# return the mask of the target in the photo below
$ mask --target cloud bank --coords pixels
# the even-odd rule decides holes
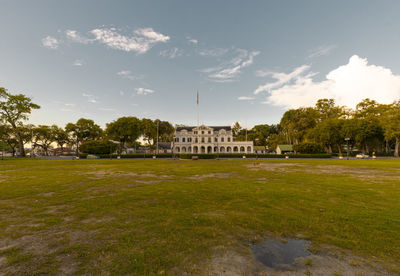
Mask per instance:
[[[343,65],[333,70],[326,75],[326,79],[319,82],[312,79],[317,74],[309,71],[310,67],[307,64],[297,68],[289,74],[275,72],[269,73],[276,81],[258,87],[253,93],[256,94],[263,92],[267,94],[266,100],[262,103],[270,104],[287,108],[296,108],[304,106],[313,106],[319,98],[334,98],[338,105],[343,105],[354,108],[359,102],[366,98],[373,99],[381,103],[388,104],[400,98],[400,75],[393,74],[391,70],[381,66],[373,65],[369,65],[367,59],[361,58],[354,54],[349,60],[348,64]]]
[[[165,43],[169,41],[170,37],[162,34],[155,31],[151,28],[140,28],[133,31],[133,34],[129,35],[122,34],[118,29],[114,28],[98,28],[90,31],[90,34],[94,37],[87,37],[78,33],[76,30],[66,30],[66,37],[70,40],[78,43],[87,44],[97,42],[105,45],[111,48],[128,52],[132,51],[141,54],[145,53],[152,48],[155,44],[160,43]]]

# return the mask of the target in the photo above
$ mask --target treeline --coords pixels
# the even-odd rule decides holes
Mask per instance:
[[[343,106],[336,105],[334,99],[319,99],[314,107],[306,107],[295,109],[291,109],[285,112],[278,125],[258,125],[249,130],[241,129],[240,125],[234,124],[234,130],[237,134],[237,139],[242,140],[246,139],[254,141],[255,145],[267,146],[270,151],[275,150],[278,144],[291,144],[302,153],[314,153],[320,151],[324,151],[328,153],[342,153],[347,147],[347,142],[351,151],[356,150],[365,154],[370,154],[373,152],[390,154],[392,151],[397,158],[399,155],[400,137],[400,100],[391,104],[380,104],[374,100],[366,99],[359,103],[354,110]]]
[[[374,152],[379,153],[393,154],[398,158],[400,143],[400,101],[389,104],[380,104],[373,100],[366,99],[359,103],[354,110],[343,106],[336,105],[334,99],[319,99],[314,107],[307,107],[287,110],[278,125],[257,125],[249,130],[244,129],[236,122],[232,128],[235,139],[253,141],[255,146],[265,146],[270,152],[274,151],[279,144],[287,144],[294,145],[294,149],[299,153],[341,153],[348,148],[367,154]],[[15,154],[17,148],[20,156],[25,156],[24,145],[29,144],[34,148],[40,148],[45,154],[49,154],[49,150],[55,143],[59,148],[74,145],[78,154],[79,146],[86,145],[85,152],[98,150],[102,153],[121,151],[126,146],[132,147],[140,145],[137,141],[140,137],[148,146],[154,146],[155,142],[169,142],[173,140],[174,127],[168,121],[145,119],[139,119],[135,117],[122,117],[107,124],[104,130],[92,120],[81,118],[77,122],[67,124],[64,128],[54,125],[50,126],[40,125],[36,126],[24,124],[32,110],[41,108],[32,102],[30,98],[22,94],[14,95],[7,92],[4,88],[0,88],[0,142]]]
[[[69,123],[63,128],[56,125],[40,125],[24,124],[33,109],[38,109],[41,107],[33,103],[31,99],[22,94],[14,95],[7,92],[4,88],[0,88],[0,116],[1,120],[0,127],[0,142],[1,147],[12,152],[13,157],[18,150],[19,156],[25,156],[25,145],[30,144],[33,151],[39,149],[43,154],[48,155],[50,150],[55,145],[59,146],[61,153],[66,146],[72,147],[73,145],[78,155],[80,149],[84,152],[97,151],[100,153],[111,153],[116,151],[121,152],[125,146],[134,147],[140,144],[136,141],[141,137],[151,148],[157,140],[160,142],[167,142],[172,140],[174,131],[174,127],[167,121],[153,120],[145,118],[141,119],[134,117],[121,117],[114,121],[107,124],[104,130],[92,120],[83,118],[74,123]]]

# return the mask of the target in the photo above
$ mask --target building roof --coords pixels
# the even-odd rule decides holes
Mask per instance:
[[[218,131],[222,129],[226,129],[224,130],[229,131],[231,130],[231,126],[207,126],[209,127],[216,131]],[[190,131],[194,129],[194,128],[198,128],[195,126],[178,126],[177,128],[176,126],[176,131],[186,130]]]
[[[278,145],[278,147],[279,147],[281,151],[293,151],[293,145]]]

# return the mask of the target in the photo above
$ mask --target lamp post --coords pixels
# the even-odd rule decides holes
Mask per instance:
[[[347,160],[349,160],[349,142],[350,138],[345,138],[345,140],[347,143]]]

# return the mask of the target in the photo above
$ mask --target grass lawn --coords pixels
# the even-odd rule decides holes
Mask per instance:
[[[300,234],[316,245],[329,245],[379,263],[394,273],[400,273],[400,160],[219,160],[70,160],[66,161],[12,160],[0,162],[0,274],[128,274],[137,275],[160,274],[202,274],[207,263],[212,259],[216,247],[228,247],[255,242],[265,236],[294,237]]]

